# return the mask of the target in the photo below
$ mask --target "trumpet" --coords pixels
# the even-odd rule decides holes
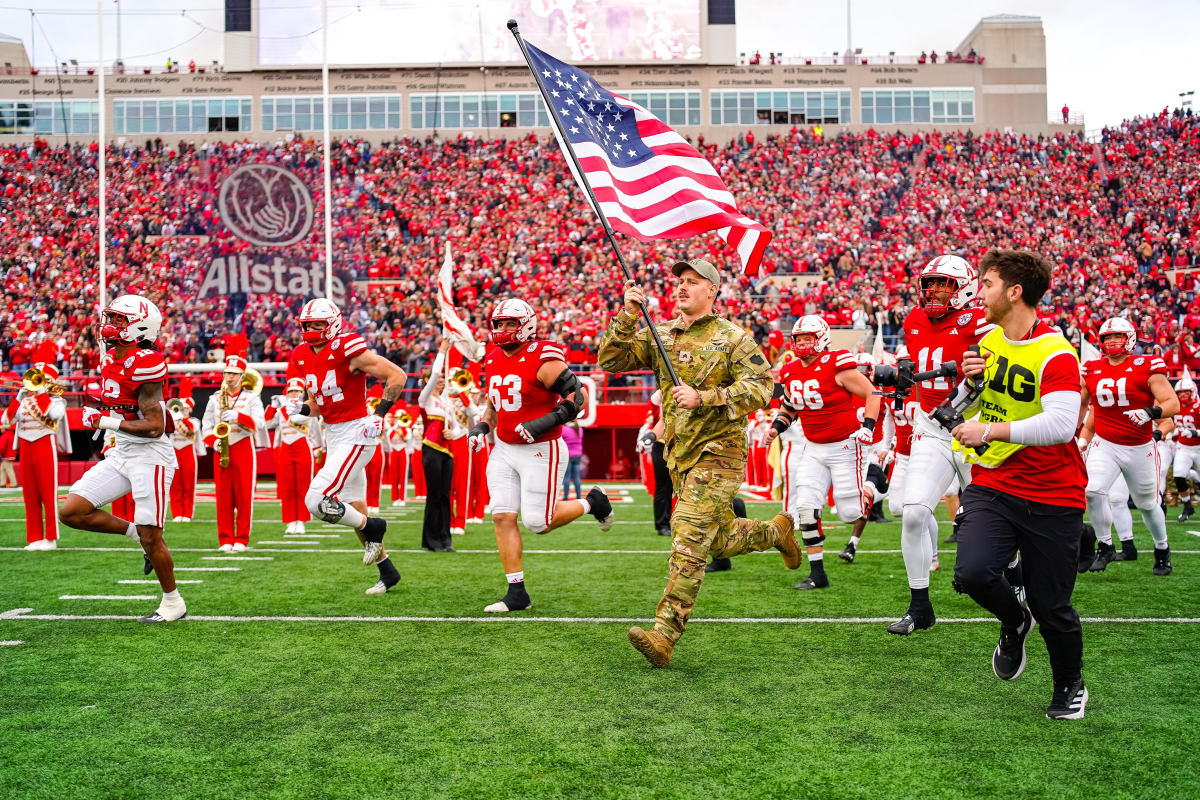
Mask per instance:
[[[24,390],[31,393],[36,393],[44,389],[51,396],[61,396],[64,392],[64,387],[48,379],[42,369],[35,367],[31,367],[25,371],[20,382],[14,381],[6,381],[0,385],[0,389],[11,391]]]
[[[396,422],[399,426],[404,428],[411,427],[413,423],[413,419],[408,411],[401,411],[396,418]]]
[[[174,417],[181,417],[186,416],[187,412],[186,405],[181,398],[173,398],[167,402],[167,409]]]
[[[451,376],[450,383],[457,389],[459,393],[473,391],[474,387],[474,379],[470,371],[464,368],[459,368]]]

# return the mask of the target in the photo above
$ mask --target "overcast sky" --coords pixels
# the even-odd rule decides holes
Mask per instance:
[[[1038,0],[964,0],[933,2],[922,0],[852,0],[853,45],[867,54],[916,53],[922,49],[953,50],[983,16],[1007,13],[1042,17],[1048,50],[1048,113],[1056,113],[1063,103],[1085,116],[1088,129],[1178,104],[1180,91],[1200,89],[1200,63],[1193,44],[1200,27],[1200,3],[1196,0]],[[218,0],[122,0],[121,53],[127,64],[162,64],[169,55],[186,63],[192,57],[202,64],[222,57],[223,2]],[[846,49],[846,0],[821,3],[805,0],[737,0],[738,50],[822,55]],[[23,39],[36,64],[46,65],[75,58],[82,64],[97,61],[96,4],[85,0],[32,0],[31,6],[0,5],[0,32]],[[117,56],[114,2],[102,0],[106,9],[105,56],[110,63]],[[353,12],[353,0],[330,0],[330,21]],[[446,3],[416,0],[384,0],[385,5],[445,7]],[[447,0],[471,8],[472,0]],[[337,24],[330,26],[330,37],[337,37]]]

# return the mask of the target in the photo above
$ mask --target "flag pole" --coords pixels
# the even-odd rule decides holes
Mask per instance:
[[[607,219],[601,211],[599,204],[581,166],[543,81],[534,66],[519,30],[519,23],[514,19],[510,19],[506,25],[512,33],[532,74],[542,96],[551,120],[555,128],[593,209],[599,218],[607,238],[618,260],[626,281],[632,282],[634,278]],[[650,317],[645,303],[639,303],[639,308],[652,336],[660,357],[665,365],[674,386],[682,385],[669,359],[657,330]]]

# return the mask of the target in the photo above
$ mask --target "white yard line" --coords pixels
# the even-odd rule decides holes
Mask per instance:
[[[258,545],[316,545],[322,543],[318,540],[314,539],[295,539],[290,541],[268,540],[263,540],[256,543],[256,550]]]
[[[118,580],[117,584],[151,584],[158,585],[159,581],[152,579],[140,579],[138,580]],[[205,582],[202,580],[177,580],[176,583],[180,585],[189,584],[201,584]]]
[[[241,571],[241,567],[181,567],[177,566],[173,568],[175,572],[185,571],[206,572],[224,572]]]
[[[158,599],[158,595],[63,595],[58,598],[61,600],[110,600],[114,601],[127,600],[153,600]]]
[[[490,623],[623,624],[648,621],[645,617],[536,617],[507,614],[482,616],[291,616],[190,615],[186,618],[191,621],[235,622],[330,623],[360,622],[367,623]],[[692,618],[689,623],[752,624],[779,624],[796,625],[819,624],[881,624],[895,622],[895,617],[809,617],[739,618]],[[81,615],[33,614],[31,609],[21,608],[0,613],[0,621],[28,620],[51,621],[114,620],[131,620],[135,617],[120,615]],[[1088,617],[1080,620],[1089,624],[1200,624],[1200,618],[1172,617],[1109,618],[1105,617]],[[938,623],[996,624],[994,617],[972,617],[968,618],[939,618]]]
[[[21,640],[6,640],[4,641],[0,641],[0,646],[16,646],[25,643]]]
[[[201,557],[200,560],[217,561],[273,561],[275,558],[268,556],[221,556],[213,557]]]

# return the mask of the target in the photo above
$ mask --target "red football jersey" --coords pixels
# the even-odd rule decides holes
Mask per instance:
[[[1178,444],[1185,446],[1200,446],[1200,433],[1197,429],[1197,425],[1200,421],[1200,401],[1194,400],[1186,406],[1181,407],[1180,411],[1171,418],[1176,426]]]
[[[889,409],[892,413],[893,420],[895,425],[896,447],[896,455],[910,455],[913,432],[913,426],[912,422],[920,408],[920,403],[914,400],[910,400],[905,403],[904,410],[898,413],[893,408]]]
[[[518,424],[530,421],[551,412],[559,402],[560,396],[545,388],[537,378],[538,368],[547,361],[565,361],[565,353],[556,342],[535,341],[523,345],[510,355],[497,346],[485,358],[484,373],[487,377],[487,396],[497,415],[496,435],[501,441],[511,444],[526,444],[515,429]],[[561,424],[538,438],[537,442],[557,440],[561,435]]]
[[[351,359],[369,350],[366,343],[357,333],[341,332],[317,352],[306,342],[294,350],[289,361],[287,377],[300,377],[319,407],[322,418],[328,424],[359,420],[369,415],[366,406],[366,373],[352,371],[350,365]]]
[[[1144,444],[1152,439],[1154,423],[1137,426],[1123,412],[1146,408],[1155,405],[1154,395],[1148,385],[1151,374],[1166,374],[1166,364],[1160,356],[1128,356],[1115,366],[1105,358],[1088,361],[1083,368],[1083,376],[1091,398],[1096,434],[1113,444],[1128,445]]]
[[[940,364],[952,361],[960,365],[967,347],[977,342],[995,326],[986,321],[986,312],[980,308],[971,308],[952,312],[937,320],[930,319],[922,308],[917,307],[904,320],[905,343],[917,373],[937,368]],[[944,401],[956,384],[956,379],[940,378],[922,383],[918,392],[921,409],[928,413]]]
[[[110,360],[100,367],[101,385],[99,402],[117,411],[126,420],[145,419],[138,406],[138,393],[142,385],[157,383],[165,384],[167,379],[167,361],[161,352],[151,349],[137,349],[120,361]],[[170,414],[164,413],[165,428],[162,441],[174,430],[173,419]],[[126,441],[143,443],[150,440],[117,431],[118,437]]]
[[[860,428],[853,395],[836,382],[836,374],[842,371],[856,369],[856,360],[847,350],[826,351],[818,356],[806,367],[801,359],[792,360],[781,369],[778,380],[784,386],[784,398],[796,412],[808,440],[818,443],[829,443],[847,439]]]

